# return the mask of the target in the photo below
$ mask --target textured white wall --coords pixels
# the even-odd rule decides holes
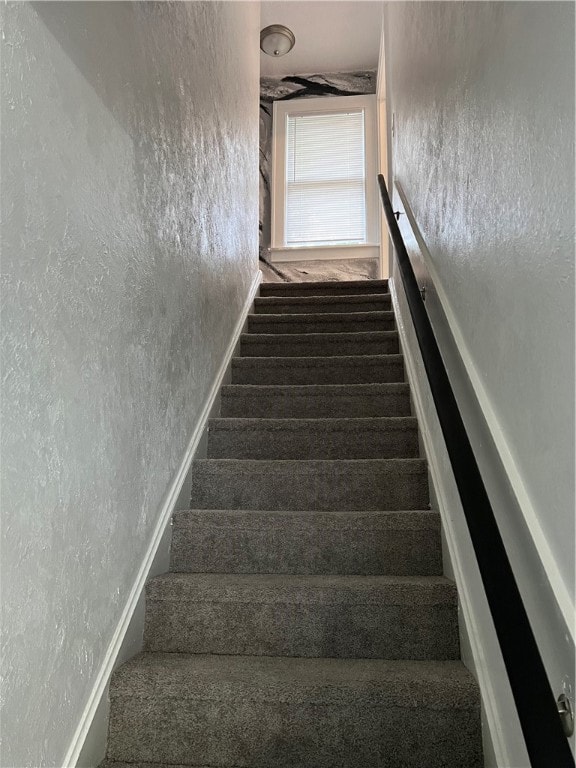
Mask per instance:
[[[394,172],[413,210],[452,313],[495,414],[501,435],[519,475],[513,480],[527,492],[524,500],[534,511],[567,592],[574,596],[574,5],[558,2],[463,3],[388,3],[388,77],[395,131],[393,151]]]
[[[2,430],[3,766],[60,766],[145,552],[163,498],[180,461],[257,269],[258,177],[258,5],[253,3],[103,3],[15,3],[3,5],[2,110],[3,425]]]

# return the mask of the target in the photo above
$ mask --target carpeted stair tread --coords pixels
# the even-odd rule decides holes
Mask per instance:
[[[349,313],[373,311],[391,311],[391,297],[389,293],[375,293],[338,296],[280,296],[256,297],[253,310],[256,315],[265,314],[310,314],[327,312],[332,313]]]
[[[259,297],[255,298],[254,310],[255,314],[290,314],[341,313],[348,313],[378,311],[389,311],[391,307],[391,296],[387,293],[376,293],[341,296],[281,296]]]
[[[237,357],[232,359],[232,384],[348,384],[404,382],[404,359],[402,354],[383,354],[385,355],[297,357]]]
[[[250,315],[248,319],[248,332],[253,333],[265,334],[276,333],[322,333],[355,332],[390,331],[395,329],[395,320],[393,311],[373,311],[372,312],[342,313],[283,314]]]
[[[235,767],[253,765],[269,768],[364,768],[372,766],[403,768],[480,767],[480,714],[476,682],[460,661],[398,661],[363,659],[335,659],[144,653],[125,664],[114,673],[110,689],[110,718],[108,759]]]
[[[212,766],[197,766],[190,763],[186,764],[163,763],[156,762],[152,763],[139,761],[135,762],[118,762],[116,761],[106,760],[99,764],[98,768],[189,768],[193,765],[193,768],[215,768]],[[250,768],[249,766],[243,767],[241,768]]]
[[[174,513],[173,522],[171,556],[171,571],[231,573],[258,573],[395,575],[440,575],[442,571],[441,558],[440,519],[437,512],[425,510],[382,512],[343,511],[321,512],[315,511],[185,510]]]
[[[238,697],[250,701],[312,702],[338,705],[357,702],[360,695],[369,707],[392,706],[409,709],[424,707],[432,709],[478,708],[478,701],[470,695],[476,693],[477,686],[471,674],[460,661],[444,661],[329,659],[311,659],[189,654],[141,653],[114,671],[110,692],[111,701],[124,696],[141,700],[177,697],[179,701],[207,699],[220,702],[226,690],[234,690]]]
[[[284,333],[264,334],[250,333],[242,334],[240,340],[240,350],[242,356],[257,356],[261,357],[272,356],[287,356],[291,357],[306,356],[372,355],[379,354],[397,354],[399,350],[399,341],[397,331],[371,331],[369,332],[341,333],[312,333],[292,334]]]
[[[388,279],[380,280],[336,281],[319,281],[283,283],[261,283],[260,288],[260,296],[266,297],[271,296],[305,296],[328,295],[335,296],[361,294],[371,294],[388,293]]]
[[[294,510],[316,509],[321,510],[372,510],[421,509],[428,505],[427,463],[421,459],[368,459],[346,460],[264,460],[202,459],[194,462],[192,474],[192,506],[203,508]]]
[[[345,414],[350,418],[357,418],[391,416],[410,416],[410,394],[408,385],[403,382],[342,385],[224,385],[221,390],[221,417],[306,418],[328,418],[339,417]]]
[[[155,578],[147,585],[145,644],[146,651],[281,656],[410,659],[457,659],[459,652],[455,586],[445,578],[434,577],[258,575],[169,573]]]
[[[150,600],[162,600],[182,602],[216,602],[282,604],[309,604],[364,605],[377,606],[383,603],[391,605],[421,605],[456,604],[455,584],[443,576],[401,576],[381,575],[377,576],[345,575],[215,574],[197,574],[170,572],[154,577],[147,583],[146,594]]]
[[[417,420],[412,417],[384,417],[380,418],[358,419],[337,418],[327,419],[277,419],[223,418],[210,420],[208,438],[208,458],[280,459],[329,459],[418,457],[419,453]]]
[[[192,765],[195,768],[214,768],[214,766],[198,766],[190,763],[186,764],[163,763],[156,762],[152,763],[139,761],[135,762],[121,762],[106,760],[99,764],[98,768],[191,768]],[[250,768],[250,766],[242,766],[242,768]]]
[[[141,761],[131,762],[121,762],[106,760],[99,764],[98,768],[215,768],[215,766],[205,766],[207,765],[200,766],[195,763],[180,764],[161,762],[145,762]],[[248,766],[243,764],[240,768],[259,768],[256,766]]]

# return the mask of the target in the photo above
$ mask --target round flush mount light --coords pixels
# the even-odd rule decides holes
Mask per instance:
[[[279,57],[289,52],[295,46],[295,37],[292,31],[283,25],[275,24],[262,29],[260,33],[260,47],[262,51],[268,55],[275,57]]]

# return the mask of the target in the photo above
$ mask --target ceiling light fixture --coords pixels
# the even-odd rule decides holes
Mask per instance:
[[[295,37],[292,31],[283,25],[273,24],[261,30],[260,35],[260,47],[262,51],[268,55],[275,57],[279,57],[284,55],[290,51],[295,45]]]

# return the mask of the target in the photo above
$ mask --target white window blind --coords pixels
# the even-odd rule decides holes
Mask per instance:
[[[354,111],[301,115],[287,115],[286,140],[285,239],[287,246],[304,246],[346,244],[361,244],[366,242],[366,198],[364,109]]]

